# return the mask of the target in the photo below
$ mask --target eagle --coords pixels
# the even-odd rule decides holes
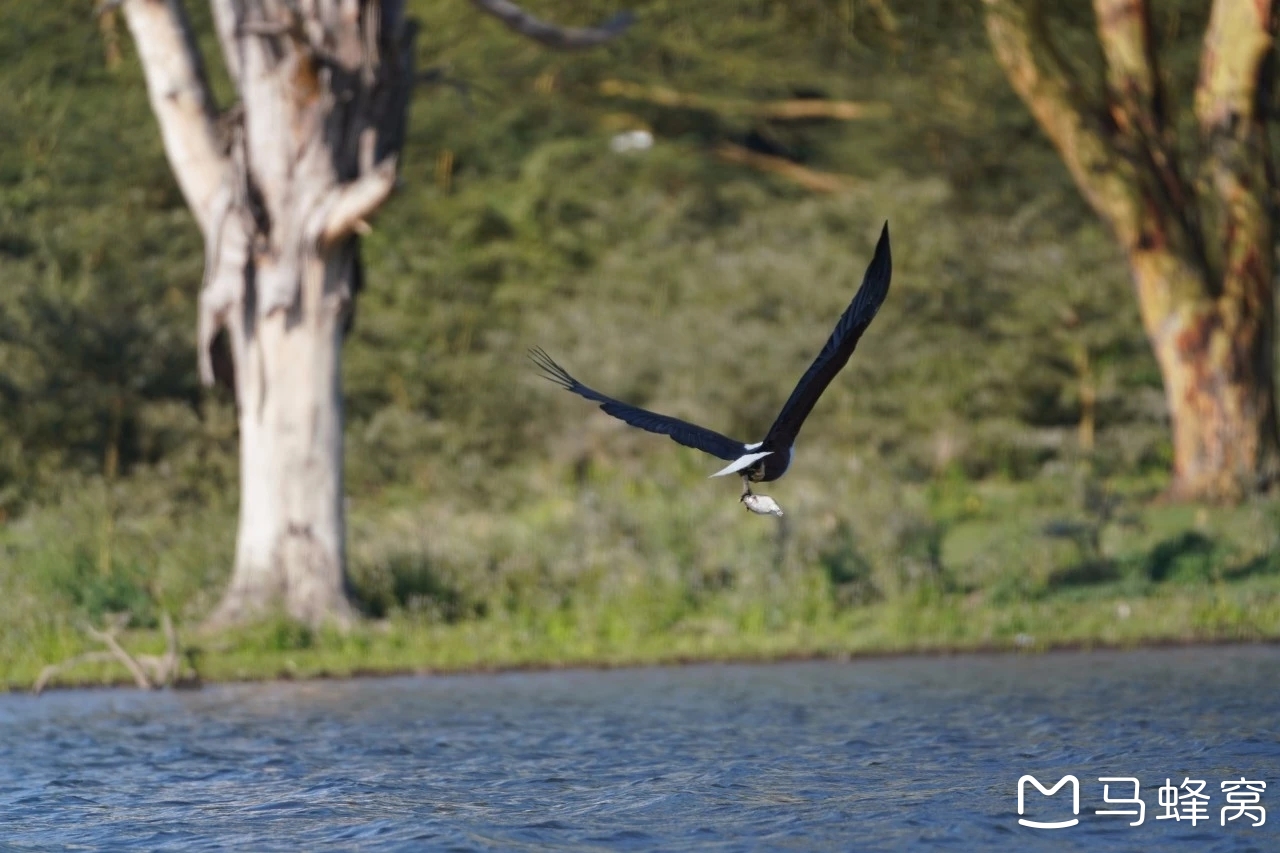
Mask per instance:
[[[795,442],[802,425],[829,384],[848,361],[857,344],[883,304],[889,289],[892,269],[889,229],[886,221],[860,287],[821,350],[793,390],[762,441],[746,444],[710,429],[622,402],[580,383],[538,346],[529,350],[529,358],[548,381],[598,404],[604,412],[630,425],[656,434],[667,435],[679,444],[703,451],[730,463],[710,476],[717,477],[737,473],[743,478],[743,491],[740,501],[753,513],[783,516],[783,511],[772,497],[752,492],[751,483],[776,481],[786,473],[793,459]]]

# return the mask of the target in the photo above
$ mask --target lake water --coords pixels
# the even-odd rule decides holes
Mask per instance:
[[[736,665],[220,686],[192,692],[76,691],[0,696],[0,849],[275,850],[872,850],[1280,850],[1280,650],[1272,646],[1086,653],[893,659],[756,666]],[[1019,826],[1017,780],[1030,772],[1048,788],[1069,773],[1080,781],[1079,825],[1057,831]],[[1208,820],[1159,820],[1158,790],[1166,781],[1205,780]],[[1265,781],[1266,824],[1254,829],[1249,813],[1221,827],[1222,780]],[[1137,777],[1146,818],[1095,815],[1095,810],[1137,808],[1103,803],[1102,777]],[[1027,786],[1025,818],[1047,822],[1073,818],[1069,783],[1051,798]],[[1131,795],[1133,784],[1110,783],[1113,800]]]

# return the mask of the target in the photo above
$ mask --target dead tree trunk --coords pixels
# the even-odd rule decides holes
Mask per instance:
[[[1084,196],[1115,233],[1129,260],[1145,329],[1161,370],[1173,434],[1174,466],[1172,496],[1230,501],[1271,484],[1280,470],[1274,390],[1273,220],[1269,202],[1274,186],[1263,113],[1278,18],[1273,0],[1215,0],[1204,43],[1194,107],[1203,159],[1196,182],[1183,172],[1170,103],[1162,87],[1147,0],[1094,0],[1098,32],[1107,68],[1107,102],[1103,111],[1087,104],[1048,37],[1037,0],[986,0],[988,32],[997,57],[1012,84],[1058,150]]]
[[[211,0],[218,43],[239,102],[224,112],[217,111],[204,71],[203,61],[180,0],[123,0],[123,11],[137,48],[171,167],[205,239],[205,276],[199,299],[198,340],[201,379],[214,380],[210,349],[221,332],[230,346],[241,439],[240,521],[231,583],[210,622],[227,625],[277,606],[309,624],[353,617],[346,589],[340,350],[362,274],[357,241],[394,187],[413,80],[414,23],[404,17],[404,0]],[[599,28],[559,28],[535,19],[506,0],[471,0],[474,5],[523,35],[564,50],[594,46],[620,33],[630,20],[622,16]]]
[[[178,0],[128,0],[123,8],[138,48],[171,163],[205,236],[206,272],[198,310],[201,379],[213,381],[209,349],[216,334],[225,327],[232,354],[241,438],[240,524],[231,584],[212,620],[229,623],[280,603],[292,617],[312,623],[352,616],[345,589],[340,354],[342,332],[358,286],[357,233],[393,190],[412,78],[413,26],[403,16],[403,3],[321,2],[299,6],[262,0],[214,0],[213,11],[223,55],[240,99],[237,109],[216,116],[196,46]]]

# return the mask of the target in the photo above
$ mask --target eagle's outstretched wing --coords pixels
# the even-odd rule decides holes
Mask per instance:
[[[848,361],[862,335],[869,326],[887,295],[892,271],[889,231],[886,222],[860,288],[837,324],[823,349],[802,377],[778,415],[762,444],[764,449],[783,450],[792,446],[804,421],[829,384]]]
[[[735,460],[747,452],[744,444],[714,431],[676,418],[659,414],[615,400],[580,383],[552,359],[540,347],[529,350],[529,357],[546,378],[563,388],[590,400],[600,403],[600,408],[608,414],[628,424],[651,432],[668,436],[678,443],[703,451],[724,460]]]

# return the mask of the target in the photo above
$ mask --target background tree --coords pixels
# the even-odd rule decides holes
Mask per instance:
[[[849,637],[853,622],[905,646],[965,641],[950,629],[958,612],[973,643],[1013,642],[1029,607],[1051,613],[1036,642],[1120,629],[1126,637],[1272,636],[1278,601],[1276,498],[1194,512],[1151,499],[1169,487],[1173,444],[1160,370],[1141,321],[1127,258],[1005,76],[987,36],[983,0],[913,0],[891,41],[864,0],[729,0],[643,4],[644,23],[602,50],[550,51],[461,2],[413,2],[421,77],[467,83],[415,92],[395,192],[361,246],[367,282],[342,350],[347,566],[354,602],[380,620],[343,637],[271,621],[207,651],[207,675],[505,664],[532,660],[625,659],[671,649],[741,652],[786,638]],[[110,624],[121,611],[143,632],[167,610],[181,630],[212,614],[228,585],[235,556],[240,447],[234,396],[201,391],[194,353],[202,238],[169,166],[121,10],[121,65],[110,71],[84,0],[15,5],[0,31],[0,681],[29,685],[46,662],[91,649],[78,626]],[[584,415],[517,364],[537,342],[639,403],[748,432],[763,424],[860,276],[883,215],[905,244],[874,352],[825,395],[786,491],[797,510],[783,544],[710,485],[699,460]],[[1200,0],[1161,0],[1151,6],[1167,90],[1185,95],[1183,150],[1197,130],[1190,106],[1211,5]],[[1054,39],[1089,93],[1104,81],[1095,15],[1088,4],[1045,4]],[[787,176],[721,156],[731,145],[843,180],[840,193],[815,193]],[[1088,494],[1122,501],[1105,530],[1103,567],[1046,530],[1106,522]],[[784,119],[774,108],[799,101],[828,113],[847,103],[886,102],[890,120]],[[602,21],[618,0],[520,0],[549,20]],[[219,51],[210,3],[185,4],[205,56]],[[617,153],[611,141],[638,128],[653,132],[651,149]],[[210,56],[210,80],[220,106],[236,100],[231,82]],[[122,633],[128,648],[164,641]],[[769,358],[743,359],[745,338]],[[1115,523],[1133,511],[1143,528]]]
[[[1275,3],[1216,0],[1204,38],[1193,105],[1199,166],[1190,172],[1183,168],[1174,109],[1158,59],[1149,3],[1144,0],[1094,0],[1097,33],[1105,63],[1105,101],[1094,104],[1049,35],[1039,0],[985,0],[987,30],[997,58],[1012,85],[1056,147],[1090,206],[1109,224],[1127,255],[1144,325],[1161,370],[1173,434],[1174,477],[1170,490],[1176,497],[1234,498],[1273,482],[1280,464],[1274,395],[1273,208],[1274,175],[1266,131],[1265,107],[1274,74]]]
[[[340,348],[362,280],[358,237],[394,188],[412,86],[415,27],[398,0],[326,0],[305,4],[256,0],[212,0],[213,20],[225,67],[239,101],[227,110],[217,110],[197,42],[180,0],[125,0],[122,10],[137,47],[169,162],[205,241],[205,263],[197,333],[201,381],[211,384],[218,369],[213,356],[219,335],[226,342],[239,416],[241,491],[235,563],[230,585],[212,619],[216,623],[236,621],[279,602],[294,617],[311,623],[352,615],[346,589]],[[540,22],[506,0],[472,0],[516,31],[556,48],[571,49],[597,45],[624,29],[629,19],[619,17],[598,29],[563,29]]]

